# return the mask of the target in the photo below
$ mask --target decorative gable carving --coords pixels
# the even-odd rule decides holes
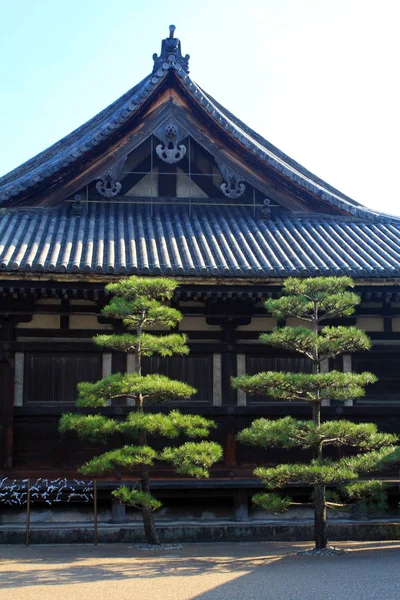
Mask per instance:
[[[162,143],[156,146],[156,152],[160,159],[167,163],[172,164],[179,162],[186,154],[186,145],[178,143],[187,136],[187,133],[178,125],[176,121],[172,120],[158,129],[155,135]]]
[[[125,156],[117,162],[111,167],[106,171],[96,184],[96,189],[99,194],[107,198],[112,198],[118,195],[122,188],[122,184],[117,180],[120,174],[126,161],[127,157]]]
[[[218,167],[220,170],[223,177],[224,181],[220,186],[222,193],[227,197],[231,199],[236,199],[240,197],[244,194],[246,187],[244,182],[240,175],[235,172],[224,164],[217,160]]]

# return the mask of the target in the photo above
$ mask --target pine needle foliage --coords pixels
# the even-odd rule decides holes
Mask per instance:
[[[129,470],[134,469],[138,466],[153,466],[157,456],[157,452],[149,446],[139,445],[138,446],[131,445],[106,452],[96,457],[87,462],[80,468],[80,472],[86,475],[101,475],[108,471],[112,471],[116,468]]]
[[[170,399],[183,400],[190,398],[196,391],[193,387],[180,381],[172,380],[165,376],[157,374],[143,376],[138,373],[116,373],[94,383],[84,382],[78,384],[78,398],[76,404],[79,408],[89,407],[93,408],[98,407],[106,407],[109,401],[117,399],[131,399],[136,400],[140,398],[143,403],[145,401],[154,403],[166,401]]]
[[[158,509],[162,507],[162,502],[158,500],[151,495],[138,489],[131,489],[126,486],[122,486],[113,493],[114,497],[118,498],[122,503],[132,507],[139,508],[146,507],[146,509],[153,511]]]
[[[288,509],[291,504],[291,497],[286,497],[278,496],[277,494],[265,493],[258,493],[253,496],[252,501],[254,505],[268,512],[275,513],[283,513]]]
[[[198,478],[209,478],[209,468],[216,462],[221,459],[221,449],[216,443],[203,441],[199,443],[187,442],[181,446],[175,447],[168,447],[163,450],[161,454],[162,459],[173,464],[177,472],[181,474],[188,475]]]
[[[305,401],[310,402],[314,405],[328,399],[345,400],[358,398],[365,395],[364,386],[376,381],[376,377],[370,373],[366,372],[360,374],[332,371],[328,373],[309,374],[286,372],[264,372],[251,376],[243,376],[239,378],[234,378],[232,382],[234,387],[237,387],[251,395],[266,395],[280,400],[295,401]]]
[[[163,504],[150,493],[150,473],[157,460],[171,463],[178,473],[199,478],[208,477],[210,467],[222,457],[222,450],[218,443],[207,441],[186,441],[206,438],[216,426],[213,421],[197,415],[183,414],[176,409],[166,413],[145,413],[145,407],[150,404],[189,399],[197,391],[185,382],[173,380],[161,374],[142,375],[142,358],[157,355],[165,357],[189,354],[186,335],[175,333],[160,335],[150,333],[149,329],[176,327],[182,318],[181,313],[167,304],[173,297],[177,282],[164,278],[146,278],[133,276],[115,283],[109,284],[106,288],[113,296],[102,312],[107,317],[121,321],[125,327],[124,333],[95,336],[94,343],[100,347],[133,355],[136,368],[134,373],[115,373],[96,382],[83,382],[78,385],[77,409],[105,409],[112,401],[125,400],[131,408],[122,421],[111,418],[100,412],[94,414],[68,413],[61,416],[60,431],[73,431],[81,438],[112,443],[121,438],[131,443],[120,446],[94,457],[81,466],[80,472],[89,475],[100,475],[113,471],[132,472],[130,476],[137,477],[137,484],[131,489],[124,485],[112,493],[124,503],[141,509],[147,541],[152,544],[160,544],[151,513]],[[152,441],[156,438],[167,438],[176,441],[175,445],[159,450],[152,448]]]
[[[370,423],[355,424],[345,420],[323,422],[318,428],[313,421],[300,421],[289,416],[275,421],[262,418],[253,421],[251,427],[241,431],[237,437],[240,442],[246,443],[265,448],[274,447],[291,448],[300,447],[306,449],[311,449],[317,445],[340,447],[342,446],[353,447],[365,451],[370,451],[396,444],[398,437],[394,434],[379,433],[376,424]]]
[[[104,441],[109,437],[118,432],[119,424],[116,420],[99,414],[91,415],[85,415],[74,413],[64,413],[61,418],[59,426],[59,431],[63,433],[70,431],[75,431],[80,438],[87,438],[93,441]]]
[[[94,343],[99,346],[108,348],[115,351],[124,352],[135,352],[140,342],[141,355],[147,357],[156,354],[165,357],[169,357],[177,354],[182,355],[186,355],[190,352],[187,343],[187,336],[183,334],[171,334],[160,337],[145,333],[141,334],[140,338],[130,333],[116,335],[98,335],[94,337]]]
[[[335,490],[327,490],[326,498],[328,506],[346,510],[351,507],[354,513],[363,515],[371,511],[376,514],[376,511],[382,512],[386,510],[388,506],[387,497],[387,491],[390,485],[385,482],[377,480],[363,480],[355,483],[338,486]]]
[[[264,448],[276,447],[289,449],[298,448],[312,451],[313,460],[307,463],[281,464],[271,468],[259,467],[253,473],[263,481],[268,490],[285,487],[291,483],[314,486],[315,540],[316,549],[327,546],[326,525],[326,485],[343,484],[342,493],[350,500],[360,501],[364,492],[370,498],[378,488],[371,483],[357,482],[358,478],[372,471],[379,470],[400,461],[399,439],[397,435],[380,433],[375,425],[370,423],[356,424],[346,420],[321,422],[321,402],[328,400],[353,400],[365,395],[365,386],[377,380],[372,373],[346,373],[338,371],[321,372],[322,362],[343,354],[368,350],[371,344],[367,335],[355,327],[335,326],[323,323],[328,320],[351,316],[361,299],[350,290],[355,286],[349,277],[318,277],[304,279],[290,278],[284,284],[283,294],[280,298],[268,300],[265,304],[268,311],[279,320],[291,317],[304,321],[308,326],[279,328],[271,333],[259,335],[262,342],[276,348],[299,353],[312,361],[312,373],[266,372],[238,377],[232,380],[232,386],[251,395],[262,395],[282,401],[304,401],[312,406],[312,420],[299,420],[289,417],[276,420],[258,419],[237,435],[238,441]],[[265,510],[282,513],[290,504],[290,498],[276,493],[268,492],[255,495],[253,502]],[[357,454],[334,461],[324,456],[329,447],[353,449]]]
[[[388,486],[384,482],[375,480],[370,480],[368,481],[360,481],[353,484],[342,486],[339,493],[344,496],[345,501],[354,503],[363,506],[365,510],[385,510],[387,507],[387,499],[386,490]]]
[[[189,415],[183,414],[177,410],[173,410],[168,414],[161,414],[133,412],[128,415],[124,423],[120,425],[119,430],[127,435],[131,435],[136,436],[139,431],[146,431],[149,435],[166,437],[172,439],[184,435],[190,438],[203,438],[209,436],[210,430],[216,427],[214,423],[207,419],[199,415]]]

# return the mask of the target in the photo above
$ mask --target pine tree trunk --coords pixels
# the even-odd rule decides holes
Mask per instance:
[[[148,544],[155,545],[160,545],[160,541],[156,530],[153,517],[152,512],[149,508],[142,507],[142,515],[145,535]]]
[[[326,510],[326,485],[314,485],[314,527],[315,549],[325,549],[327,545]],[[321,401],[318,393],[318,398],[312,403],[312,411],[313,421],[318,431],[321,425]],[[319,332],[318,303],[314,301],[313,329],[314,333],[318,338]],[[317,345],[313,352],[313,373],[316,374],[320,373],[320,358]],[[322,460],[322,443],[318,443],[313,450],[313,459]]]
[[[151,509],[146,507],[142,507],[142,515],[145,534],[147,543],[155,545],[159,545],[160,543],[154,522],[153,515]],[[141,484],[143,492],[150,493],[149,476],[146,468],[142,466],[141,473]]]
[[[320,549],[326,548],[327,544],[326,517],[325,487],[326,485],[314,485],[314,526],[315,548]]]
[[[150,508],[142,506],[141,510],[142,514],[144,528],[146,539],[148,544],[159,545],[160,543],[154,522],[153,515]],[[140,470],[141,478],[141,488],[143,492],[150,494],[150,481],[148,469],[145,465],[142,465]],[[143,430],[139,432],[139,437],[138,442],[140,446],[147,446],[147,439],[146,432]],[[143,412],[143,399],[140,393],[136,402],[136,407],[139,412]],[[139,364],[139,372],[141,375],[140,362]]]
[[[327,544],[326,515],[326,500],[325,496],[326,492],[326,485],[314,485],[314,527],[315,549],[321,549],[326,548]],[[318,429],[320,426],[320,402],[313,402],[313,421]],[[313,459],[322,460],[322,445],[319,443],[313,450]]]
[[[143,506],[141,510],[142,514],[144,528],[146,539],[148,544],[156,545],[160,545],[160,543],[156,529],[151,509]],[[136,360],[136,368],[139,375],[142,376],[141,349],[141,344],[140,339],[142,332],[142,324],[144,317],[144,313],[142,313],[142,321],[136,331],[138,342],[135,352]],[[142,464],[141,471],[141,487],[143,492],[150,494],[150,482],[148,468]],[[143,413],[143,398],[141,394],[139,394],[136,400],[136,411]],[[140,446],[146,446],[147,442],[146,432],[143,429],[139,434],[139,439],[138,441]]]

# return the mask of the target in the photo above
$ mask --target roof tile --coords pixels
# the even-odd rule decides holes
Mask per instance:
[[[193,206],[189,207],[107,203],[90,204],[86,215],[78,216],[71,215],[67,206],[56,209],[12,210],[0,217],[0,266],[3,271],[37,271],[83,273],[93,272],[122,274],[127,273],[216,276],[231,277],[284,277],[290,275],[332,275],[347,274],[354,277],[400,276],[400,223],[374,223],[339,219],[281,217],[265,221],[254,219],[251,210],[240,207]]]

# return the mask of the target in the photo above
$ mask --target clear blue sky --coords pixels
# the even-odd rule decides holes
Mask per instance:
[[[1,17],[0,106],[0,174],[4,174],[47,147],[100,111],[151,71],[153,51],[159,53],[161,39],[167,36],[169,23],[177,25],[176,36],[181,39],[183,52],[191,54],[190,67],[192,78],[245,122],[300,163],[354,199],[378,210],[400,214],[399,170],[400,108],[399,68],[400,48],[400,2],[396,0],[245,0],[192,0],[167,2],[158,0],[0,0]]]

